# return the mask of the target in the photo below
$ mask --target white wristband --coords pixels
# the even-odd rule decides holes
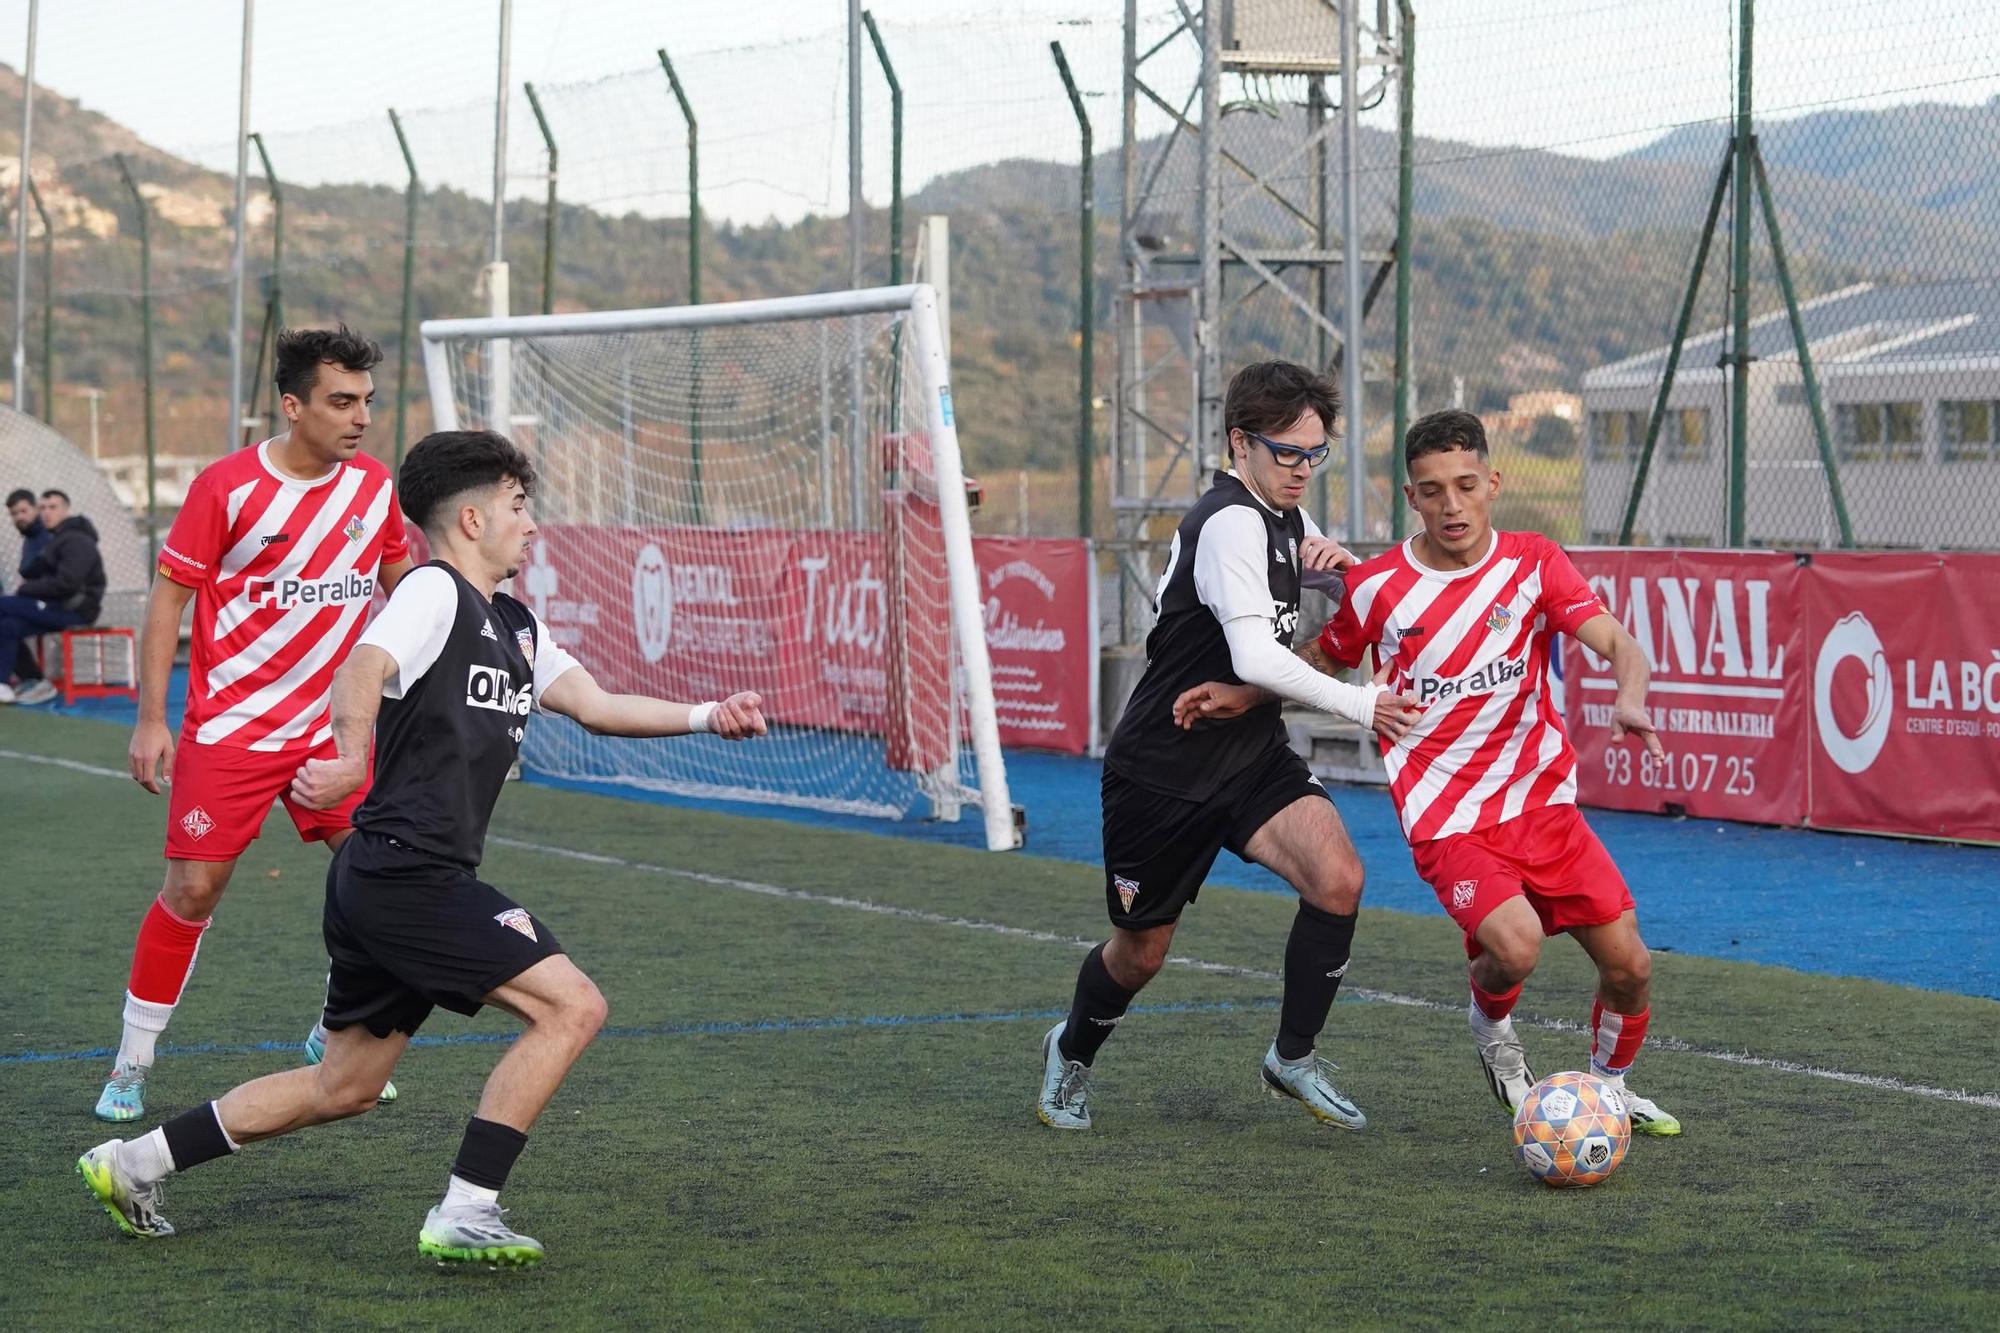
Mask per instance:
[[[713,714],[720,705],[715,701],[709,701],[692,706],[688,716],[689,733],[704,733],[710,731],[710,722]]]

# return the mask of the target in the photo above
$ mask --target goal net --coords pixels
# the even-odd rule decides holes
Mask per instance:
[[[539,774],[692,796],[892,818],[958,818],[963,805],[981,813],[988,848],[1018,845],[998,739],[959,449],[933,289],[920,285],[661,309],[428,321],[421,326],[426,372],[438,428],[499,428],[531,455],[539,473],[534,510],[541,534],[513,589],[608,690],[695,701],[756,689],[774,729],[770,738],[736,745],[709,736],[645,741],[593,737],[568,719],[549,718],[530,729],[522,761]]]

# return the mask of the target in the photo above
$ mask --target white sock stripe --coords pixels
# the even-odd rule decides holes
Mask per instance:
[[[1592,1036],[1591,1058],[1594,1065],[1602,1065],[1608,1069],[1611,1057],[1615,1054],[1618,1040],[1622,1033],[1625,1016],[1603,1007],[1600,1012],[1597,1024]]]

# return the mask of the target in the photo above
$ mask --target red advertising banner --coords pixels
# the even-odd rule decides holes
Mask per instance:
[[[1798,682],[1811,696],[1810,823],[1822,827],[2000,842],[2000,590],[2000,554],[1828,554],[1813,557],[1803,602],[1811,660],[1799,663]]]
[[[1671,812],[1766,823],[1799,823],[1806,817],[1805,696],[1799,674],[1806,641],[1799,608],[1802,571],[1790,553],[1582,549],[1569,552],[1578,569],[1639,644],[1653,668],[1648,706],[1667,754],[1662,763],[1633,741],[1610,745],[1609,730],[1615,687],[1609,664],[1570,640],[1564,641],[1565,711],[1579,758],[1579,799],[1586,804],[1636,811]]]
[[[1094,564],[1087,544],[1079,540],[977,537],[974,543],[1002,744],[1080,754],[1090,751],[1096,731],[1096,655],[1094,628]]]
[[[899,493],[887,507],[890,535],[862,533],[544,524],[515,590],[607,688],[687,699],[718,698],[736,689],[758,689],[772,720],[882,735],[893,767],[935,768],[949,737],[949,676],[954,660],[935,504]],[[995,678],[1002,743],[1080,753],[1089,748],[1094,700],[1089,561],[1084,542],[974,539]]]

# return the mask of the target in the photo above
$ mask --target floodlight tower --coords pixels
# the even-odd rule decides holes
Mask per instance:
[[[1163,34],[1142,23],[1137,0],[1125,5],[1116,377],[1111,490],[1117,533],[1108,543],[1120,566],[1120,639],[1142,638],[1172,521],[1205,489],[1211,469],[1227,456],[1221,411],[1228,374],[1244,349],[1232,348],[1232,331],[1274,310],[1304,331],[1278,353],[1345,380],[1345,513],[1326,513],[1329,489],[1323,476],[1310,502],[1319,522],[1351,543],[1384,537],[1366,524],[1365,420],[1360,343],[1362,317],[1393,271],[1397,300],[1395,413],[1399,429],[1408,404],[1408,266],[1397,261],[1409,238],[1411,77],[1415,27],[1411,0],[1213,0],[1179,5],[1179,23]],[[1395,85],[1399,114],[1397,234],[1388,249],[1364,249],[1357,208],[1357,118]],[[1141,106],[1166,117],[1167,134],[1141,142]]]

